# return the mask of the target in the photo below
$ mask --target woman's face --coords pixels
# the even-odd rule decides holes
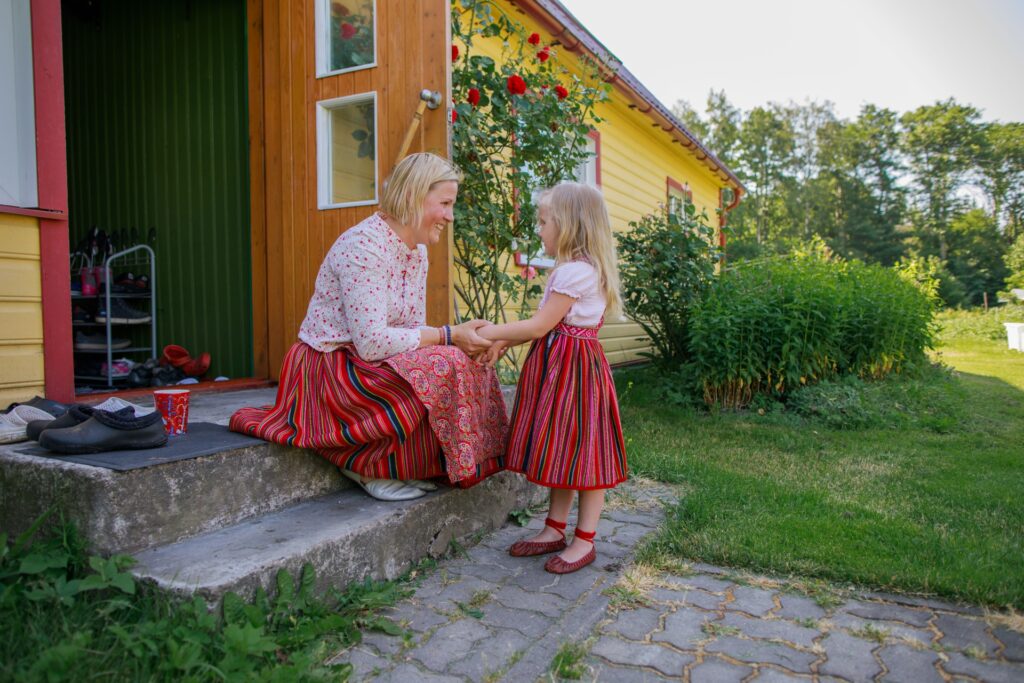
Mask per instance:
[[[538,209],[537,221],[538,225],[538,233],[541,238],[544,250],[547,255],[553,257],[556,255],[557,247],[557,229],[553,220],[551,217],[549,208],[545,205],[541,205]]]
[[[415,231],[415,239],[417,244],[435,244],[439,242],[444,229],[454,221],[453,209],[458,189],[458,183],[454,181],[443,181],[430,190],[424,199],[421,223]]]

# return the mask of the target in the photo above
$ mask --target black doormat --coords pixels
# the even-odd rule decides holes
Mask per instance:
[[[166,446],[148,449],[111,451],[93,454],[63,455],[51,452],[34,443],[12,449],[16,453],[55,459],[119,471],[126,471],[209,455],[219,452],[261,443],[262,440],[229,431],[227,427],[210,423],[189,423],[188,432],[184,435],[169,437]]]

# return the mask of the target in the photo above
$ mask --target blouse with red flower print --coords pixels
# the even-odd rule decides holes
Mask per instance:
[[[379,215],[375,213],[340,236],[329,251],[320,268],[306,315],[299,332],[299,339],[318,351],[329,352],[348,344],[354,344],[357,355],[365,361],[379,361],[418,347],[420,343],[420,327],[425,325],[426,288],[428,259],[425,245],[410,250]]]

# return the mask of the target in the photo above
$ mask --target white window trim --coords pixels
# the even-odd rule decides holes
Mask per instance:
[[[374,163],[374,195],[373,199],[337,203],[331,202],[332,163],[333,149],[331,141],[330,110],[348,104],[372,101],[374,108],[374,140],[379,142],[378,131],[378,122],[377,91],[368,92],[316,102],[316,118],[317,128],[317,162],[318,208],[322,210],[340,208],[373,205],[379,202],[379,147],[375,154]]]
[[[373,57],[370,63],[362,65],[336,70],[329,70],[329,38],[327,30],[330,25],[330,8],[332,0],[315,0],[316,69],[318,79],[345,73],[376,67],[378,55],[377,6],[376,0],[373,0]]]

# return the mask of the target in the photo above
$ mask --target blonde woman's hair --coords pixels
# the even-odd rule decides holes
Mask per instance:
[[[422,217],[423,202],[427,194],[439,183],[449,181],[461,183],[463,176],[462,172],[449,161],[432,153],[415,153],[407,156],[400,161],[384,183],[380,207],[383,212],[392,217],[405,226],[414,227],[418,226]]]
[[[582,260],[589,262],[597,271],[607,304],[607,314],[618,315],[622,308],[615,242],[606,205],[600,191],[588,185],[572,182],[564,182],[543,192],[537,204],[547,209],[557,231],[556,261],[563,262]]]

